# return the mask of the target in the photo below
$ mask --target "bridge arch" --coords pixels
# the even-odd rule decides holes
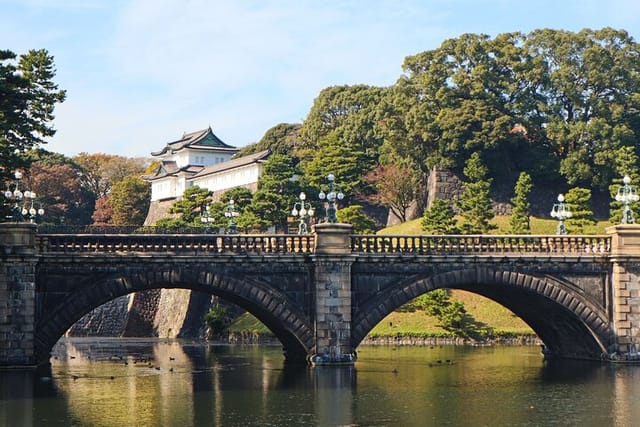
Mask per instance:
[[[416,277],[396,284],[381,291],[359,308],[353,319],[352,342],[354,349],[362,341],[368,332],[386,316],[394,310],[418,296],[430,291],[441,288],[461,289],[484,296],[510,309],[531,327],[544,343],[549,355],[566,358],[600,358],[613,343],[614,334],[609,323],[607,313],[595,303],[571,288],[571,284],[548,276],[541,277],[519,272],[483,267],[477,267],[451,271],[428,276]]]
[[[48,360],[51,349],[68,328],[92,310],[109,301],[121,296],[138,291],[163,288],[170,289],[188,289],[217,295],[239,306],[252,314],[274,333],[283,345],[286,361],[305,362],[307,355],[312,353],[315,345],[313,329],[307,316],[291,302],[286,295],[261,281],[238,274],[229,274],[203,271],[196,274],[192,271],[186,271],[180,268],[167,268],[163,270],[155,269],[151,272],[133,274],[111,275],[107,274],[98,278],[76,278],[84,282],[90,282],[91,286],[83,286],[81,290],[69,293],[52,307],[47,308],[45,317],[39,318],[36,328],[34,341],[36,358],[41,362]]]

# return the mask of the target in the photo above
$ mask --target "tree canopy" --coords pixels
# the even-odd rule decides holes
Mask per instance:
[[[379,129],[387,144],[401,156],[410,158],[426,171],[434,165],[462,170],[461,160],[469,157],[472,152],[481,152],[493,176],[515,181],[517,171],[525,171],[538,180],[554,181],[561,176],[570,184],[580,184],[606,190],[614,172],[612,160],[618,148],[633,145],[640,132],[640,77],[639,46],[625,31],[607,28],[600,30],[583,30],[577,33],[559,30],[537,30],[528,34],[514,33],[501,34],[492,39],[487,35],[468,34],[444,41],[439,48],[407,57],[403,66],[404,72],[380,107]]]
[[[18,58],[14,52],[7,50],[0,50],[0,183],[11,179],[16,169],[28,169],[29,159],[24,153],[46,142],[44,138],[55,135],[53,124],[55,104],[65,101],[66,94],[64,90],[59,90],[53,80],[55,74],[54,59],[45,49],[29,51]],[[6,209],[5,203],[0,203],[0,209]],[[0,194],[0,200],[5,197]],[[0,217],[5,218],[4,212]]]

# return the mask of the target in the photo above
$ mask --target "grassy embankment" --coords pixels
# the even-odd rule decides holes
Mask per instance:
[[[510,336],[533,335],[533,331],[520,319],[506,308],[490,300],[475,294],[458,290],[451,290],[452,299],[462,302],[469,316],[478,324],[490,327],[495,336]],[[419,338],[436,337],[441,337],[449,335],[445,330],[438,326],[438,320],[422,311],[412,312],[392,312],[370,332],[369,337],[415,337]],[[261,336],[271,334],[257,319],[247,313],[233,323],[229,329],[233,333],[243,336]],[[421,234],[420,219],[410,221],[381,230],[378,234],[404,235],[415,234]],[[553,220],[532,218],[531,222],[532,234],[555,234],[557,221]],[[493,222],[498,227],[494,234],[506,233],[509,227],[509,217],[496,217]],[[603,234],[605,229],[610,223],[603,221],[585,229],[585,234]]]

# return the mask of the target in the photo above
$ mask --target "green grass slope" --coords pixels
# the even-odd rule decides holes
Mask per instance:
[[[484,297],[468,292],[457,290],[452,290],[452,299],[462,302],[468,314],[476,323],[489,327],[499,336],[532,335],[533,331],[520,318],[504,307]],[[369,337],[440,337],[450,335],[438,325],[437,319],[428,315],[421,311],[409,312],[400,312],[396,311],[386,317],[370,332]],[[230,332],[240,335],[270,335],[269,330],[250,314],[246,313],[229,327]],[[422,234],[420,218],[383,229],[377,234],[392,235],[413,235]],[[531,218],[532,234],[556,234],[557,220]],[[493,234],[506,234],[509,227],[509,217],[503,216],[497,216],[493,222],[498,227]],[[601,221],[585,230],[585,234],[605,234],[605,228],[611,224],[605,221]]]

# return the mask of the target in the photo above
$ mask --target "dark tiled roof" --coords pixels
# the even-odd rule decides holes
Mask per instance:
[[[272,151],[268,149],[253,154],[208,166],[203,169],[195,175],[190,178],[194,179],[213,174],[223,171],[236,168],[254,163],[264,162],[268,158]]]
[[[181,168],[178,168],[175,161],[164,160],[153,175],[147,176],[144,178],[148,181],[152,181],[169,176],[173,176],[179,174],[180,172],[184,172],[189,175],[193,175],[196,174],[203,169],[203,166],[195,165],[188,165]]]
[[[239,149],[225,143],[216,136],[210,127],[206,129],[184,134],[181,139],[167,143],[165,147],[162,150],[150,153],[154,156],[158,156],[167,153],[174,153],[185,148],[195,148],[205,150],[236,152]]]

